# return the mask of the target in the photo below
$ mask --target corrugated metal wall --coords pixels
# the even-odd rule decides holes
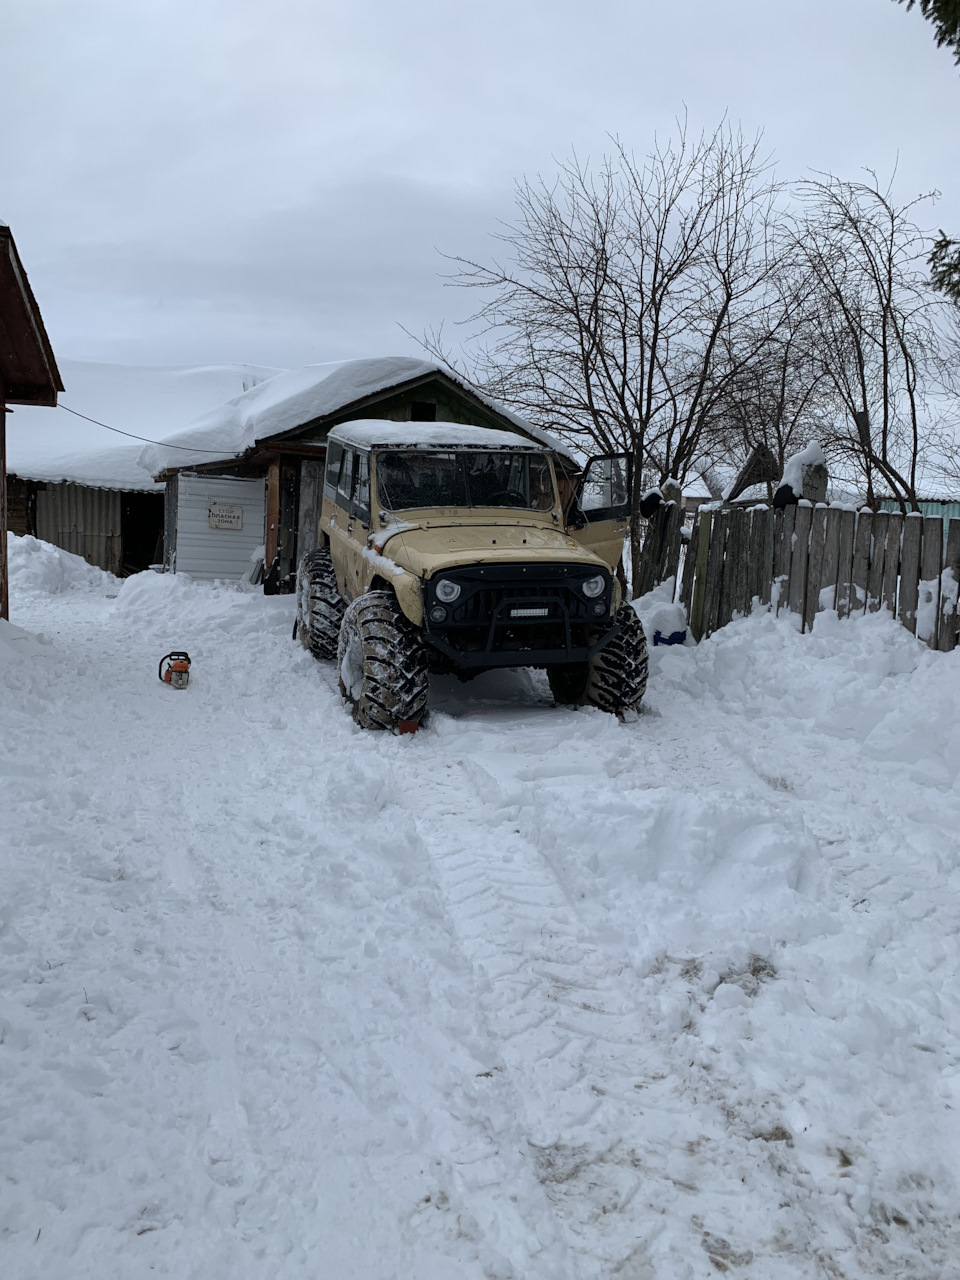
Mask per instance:
[[[944,521],[944,538],[946,539],[949,521],[960,517],[960,502],[934,501],[920,501],[918,505],[922,515],[940,518]],[[900,511],[900,506],[896,501],[883,499],[879,505],[881,510],[893,513]]]
[[[263,478],[253,480],[191,473],[179,473],[177,487],[177,505],[175,571],[203,579],[230,578],[238,579],[251,569],[251,553],[265,542],[265,482]],[[211,528],[209,521],[209,508],[213,502],[243,509],[241,528]]]
[[[920,501],[918,505],[922,514],[926,516],[935,516],[947,520],[960,518],[960,502],[934,501]],[[899,512],[901,508],[896,501],[884,499],[879,504],[881,510],[891,512]]]
[[[63,483],[47,485],[38,489],[36,515],[37,537],[82,557],[90,564],[119,575],[122,567],[121,494],[116,490],[95,489],[80,485]]]

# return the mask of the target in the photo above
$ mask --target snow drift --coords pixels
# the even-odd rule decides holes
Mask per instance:
[[[42,551],[16,540],[14,623],[51,641],[7,662],[0,642],[0,866],[6,891],[0,907],[0,1158],[9,1178],[0,1210],[0,1263],[22,1280],[118,1280],[150,1274],[225,1280],[309,1280],[319,1277],[496,1280],[707,1280],[723,1271],[746,1277],[944,1280],[958,1255],[960,865],[960,654],[932,654],[889,618],[819,616],[810,636],[766,615],[735,622],[700,645],[653,650],[646,706],[637,723],[553,707],[541,675],[509,672],[432,683],[430,725],[411,739],[359,732],[340,705],[333,671],[290,642],[293,600],[145,573],[125,581],[111,600],[103,583],[62,585]],[[189,690],[174,692],[155,679],[157,658],[176,645],[194,658]]]

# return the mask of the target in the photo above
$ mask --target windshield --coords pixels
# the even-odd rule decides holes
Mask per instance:
[[[555,503],[553,484],[549,465],[544,455],[503,451],[459,451],[441,452],[391,451],[377,454],[376,471],[380,506],[392,511],[437,507],[511,507],[543,512],[550,511]]]

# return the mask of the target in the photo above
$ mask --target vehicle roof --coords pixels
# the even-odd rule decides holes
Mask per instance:
[[[462,424],[439,422],[396,422],[370,419],[351,421],[338,425],[330,431],[329,439],[365,449],[375,448],[436,449],[520,449],[541,453],[545,451],[545,446],[513,432]]]

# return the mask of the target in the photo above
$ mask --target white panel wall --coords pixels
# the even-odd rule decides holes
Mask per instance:
[[[265,512],[266,482],[264,478],[250,480],[200,474],[179,473],[177,488],[176,572],[203,579],[230,578],[238,579],[251,569],[251,553],[265,542]],[[242,529],[216,529],[209,526],[208,512],[211,502],[242,507]]]

